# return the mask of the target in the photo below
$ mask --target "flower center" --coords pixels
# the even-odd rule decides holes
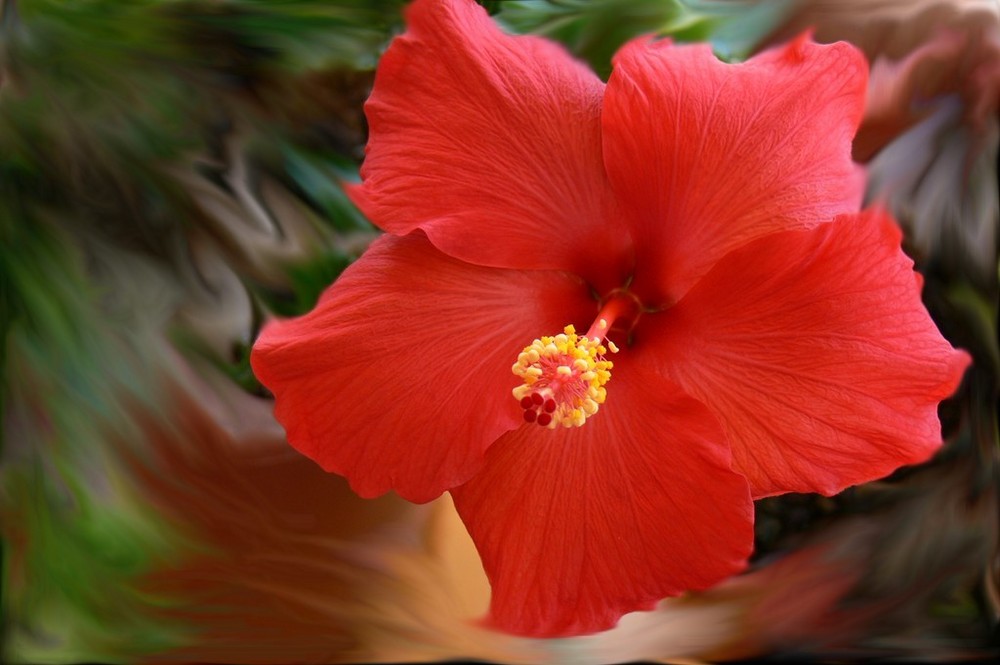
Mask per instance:
[[[511,371],[524,382],[511,392],[524,411],[524,421],[549,428],[582,426],[588,418],[596,413],[607,397],[605,385],[610,380],[613,363],[604,357],[608,352],[617,353],[619,349],[609,340],[604,344],[609,330],[616,319],[634,309],[634,301],[628,298],[614,297],[605,303],[586,335],[578,337],[574,325],[567,325],[561,334],[537,338],[519,354]]]

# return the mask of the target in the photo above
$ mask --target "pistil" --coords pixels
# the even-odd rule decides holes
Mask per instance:
[[[607,398],[606,384],[610,379],[613,363],[604,357],[608,352],[617,353],[619,348],[606,337],[616,321],[634,314],[636,310],[635,298],[615,296],[607,299],[585,336],[577,336],[574,325],[567,325],[561,334],[537,338],[519,354],[512,370],[523,382],[511,392],[523,410],[524,421],[548,428],[581,426],[596,413]]]

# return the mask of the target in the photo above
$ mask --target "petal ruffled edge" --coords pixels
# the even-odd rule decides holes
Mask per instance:
[[[863,114],[868,69],[863,54],[847,43],[819,45],[804,34],[789,44],[763,53],[737,65],[718,61],[707,44],[680,46],[646,37],[631,41],[617,53],[604,98],[603,135],[605,163],[613,188],[625,207],[637,250],[634,288],[647,303],[671,305],[728,252],[769,233],[811,227],[859,208],[864,185],[862,170],[851,161],[851,143]]]
[[[630,241],[603,169],[600,119],[604,82],[555,43],[534,36],[514,36],[503,33],[480,6],[470,0],[417,0],[406,11],[408,31],[395,39],[379,63],[373,91],[365,107],[371,132],[362,171],[363,184],[347,188],[354,202],[378,225],[390,233],[405,234],[420,227],[444,253],[481,265],[529,269],[561,269],[575,272],[601,287],[617,287],[629,272]]]
[[[392,489],[411,501],[424,502],[469,479],[481,466],[484,452],[497,437],[521,423],[521,411],[510,390],[518,383],[510,368],[523,346],[540,334],[548,334],[593,315],[594,305],[580,279],[560,272],[534,272],[486,268],[461,262],[438,251],[420,232],[404,237],[383,236],[325,292],[314,311],[297,319],[270,322],[262,330],[251,354],[253,372],[276,396],[275,416],[285,426],[289,443],[330,471],[347,477],[356,493],[371,498]]]
[[[733,448],[734,466],[748,477],[756,498],[787,492],[817,492],[831,496],[847,487],[880,478],[902,466],[925,462],[942,444],[937,404],[955,391],[971,359],[966,352],[952,348],[936,328],[920,298],[921,277],[900,247],[901,233],[890,216],[879,208],[844,216],[814,229],[774,234],[733,252],[715,266],[676,307],[652,320],[641,334],[659,349],[659,364],[683,389],[707,405],[725,427]]]
[[[484,469],[465,485],[451,490],[456,506],[479,551],[493,590],[487,624],[517,634],[544,637],[580,635],[612,628],[626,612],[652,609],[658,600],[690,590],[706,588],[743,569],[753,545],[753,506],[745,478],[731,470],[730,452],[718,421],[700,404],[648,368],[646,359],[626,357],[629,351],[618,354],[605,405],[581,427],[553,431],[528,424],[500,438],[488,453]]]

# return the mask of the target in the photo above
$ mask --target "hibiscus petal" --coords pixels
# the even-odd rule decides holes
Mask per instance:
[[[648,368],[645,359],[630,357],[628,350],[616,356],[607,402],[581,427],[553,431],[528,424],[504,436],[490,449],[484,469],[468,483],[452,490],[455,504],[478,549],[492,586],[489,623],[513,633],[549,637],[590,633],[613,627],[625,612],[652,608],[660,598],[710,586],[743,568],[752,546],[753,507],[745,480],[730,469],[730,454],[719,424],[704,407]]]
[[[718,263],[671,311],[650,318],[641,337],[659,349],[658,362],[686,391],[706,404],[721,420],[732,443],[735,467],[748,476],[756,498],[790,491],[834,494],[846,487],[885,476],[900,466],[926,461],[942,444],[936,405],[954,391],[970,359],[966,353],[954,350],[940,334],[920,300],[920,278],[900,248],[900,232],[885,212],[874,210],[843,216],[814,230],[774,234],[737,250]]]
[[[725,64],[714,57],[708,45],[676,46],[667,41],[639,39],[626,44],[617,54],[606,92],[604,111],[604,154],[612,186],[626,204],[637,248],[637,271],[633,287],[648,302],[673,303],[728,251],[771,232],[811,227],[859,207],[863,188],[862,171],[851,162],[851,142],[863,112],[867,74],[866,62],[858,50],[847,44],[817,45],[805,35],[789,45],[763,53],[742,64]]]
[[[560,331],[564,325],[593,317],[596,308],[581,280],[563,273],[499,270],[467,264],[443,255],[419,232],[408,237],[382,237],[328,289],[313,312],[296,319],[270,322],[262,331],[250,357],[255,374],[276,396],[275,416],[285,427],[289,442],[327,470],[346,476],[357,493],[370,498],[392,489],[411,501],[424,502],[467,480],[481,466],[484,451],[497,437],[521,423],[522,411],[510,391],[518,383],[510,368],[522,348],[538,335]]]
[[[380,61],[373,92],[365,107],[371,134],[362,171],[363,185],[349,190],[359,207],[381,228],[400,235],[421,227],[439,249],[458,258],[483,265],[518,268],[553,268],[573,271],[603,286],[618,286],[629,268],[596,258],[624,254],[628,236],[615,206],[601,156],[600,119],[604,83],[556,44],[534,37],[502,34],[483,9],[470,0],[417,0],[407,11],[408,31],[394,41]]]

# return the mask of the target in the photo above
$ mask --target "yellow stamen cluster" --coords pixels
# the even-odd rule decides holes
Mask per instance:
[[[592,416],[605,401],[607,394],[605,385],[610,379],[613,363],[603,358],[607,351],[599,336],[590,337],[577,335],[574,326],[568,324],[562,334],[541,337],[535,340],[521,352],[512,368],[513,373],[524,381],[511,392],[525,410],[525,420],[552,429],[559,425],[565,427],[582,426],[588,417]],[[599,328],[606,329],[608,324],[602,319]],[[612,352],[617,352],[617,348],[609,342]]]

